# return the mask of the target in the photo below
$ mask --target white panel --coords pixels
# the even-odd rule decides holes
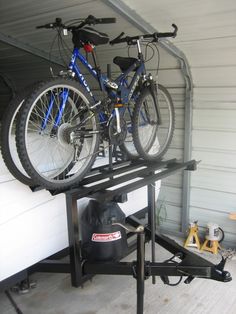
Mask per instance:
[[[169,204],[180,207],[181,206],[182,196],[182,190],[183,189],[174,187],[166,186],[163,184],[162,183],[162,187],[160,191],[159,198],[159,199],[163,200]]]
[[[236,86],[236,66],[234,65],[229,66],[231,67],[227,66],[208,67],[194,68],[192,69],[192,73],[195,86],[200,87],[204,86],[211,87],[215,86],[224,87]]]
[[[47,202],[42,199],[40,203],[33,208],[27,210],[21,209],[18,213],[14,207],[10,208],[9,206],[1,206],[4,210],[4,217],[8,215],[8,219],[3,221],[1,218],[0,229],[0,248],[1,252],[0,267],[0,281],[28,267],[53,254],[63,249],[68,246],[68,241],[64,195],[58,195],[53,201]],[[23,194],[22,194],[21,198],[18,198],[18,204],[20,199],[23,199],[27,197]],[[28,191],[28,197],[31,194],[39,194]],[[11,190],[12,196],[14,196],[14,192]]]
[[[183,176],[182,172],[178,172],[180,173],[177,173],[173,175],[169,176],[166,178],[162,180],[162,184],[164,188],[164,186],[169,186],[176,187],[181,189],[182,187],[182,182]]]
[[[160,226],[163,228],[171,228],[177,231],[179,227],[181,219],[181,209],[178,207],[166,203],[165,205],[165,209],[166,210],[162,209],[159,215]]]
[[[188,59],[192,67],[200,67],[207,66],[205,67],[214,66],[230,65],[234,64],[235,59],[236,47],[236,41],[230,38],[226,37],[227,38],[219,38],[213,39],[211,38],[202,45],[199,44],[199,41],[179,42],[178,46],[188,57]]]
[[[170,159],[174,158],[179,159],[183,159],[183,150],[180,148],[174,148],[170,147],[167,152],[165,156],[165,159]]]
[[[217,211],[228,214],[228,213],[236,211],[236,194],[227,192],[228,193],[225,193],[221,191],[215,191],[203,188],[199,188],[199,187],[196,188],[192,187],[191,192],[191,206],[205,209],[209,209],[212,213],[214,216],[214,212]]]
[[[201,149],[204,148],[208,150],[212,149],[213,150],[217,151],[221,150],[230,151],[236,151],[236,140],[235,133],[227,132],[202,131],[198,130],[199,131],[193,131],[193,145],[194,149],[199,148]]]
[[[15,180],[13,180],[8,182],[0,184],[0,224],[6,223],[9,220],[18,215],[31,210],[36,207],[47,203],[50,208],[50,202],[54,200],[57,197],[52,197],[48,191],[42,190],[36,193],[32,193],[29,187],[22,184]]]
[[[235,88],[229,87],[213,87],[205,88],[197,87],[195,88],[194,89],[194,100],[198,101],[202,101],[223,102],[221,101],[228,102],[235,102],[236,100],[236,92]]]
[[[159,79],[162,85],[166,86],[167,87],[181,87],[185,86],[185,83],[181,73],[179,69],[173,69],[169,70],[160,70],[159,73]]]
[[[235,110],[224,110],[222,107],[222,110],[194,110],[193,113],[193,128],[196,129],[216,130],[217,131],[227,131],[236,132],[236,107]]]
[[[192,187],[194,187],[212,190],[218,191],[222,191],[230,193],[236,193],[236,171],[234,172],[219,171],[215,170],[203,169],[199,168],[196,172],[192,173],[191,179]]]
[[[173,138],[171,144],[170,148],[183,148],[183,140],[184,130],[176,129],[175,129]]]
[[[197,160],[201,160],[200,168],[201,167],[214,168],[219,170],[223,169],[227,171],[227,169],[230,170],[230,167],[233,171],[234,170],[236,166],[236,152],[229,152],[228,150],[227,154],[225,151],[219,152],[208,151],[202,150],[196,150],[194,149],[192,153],[192,158]]]

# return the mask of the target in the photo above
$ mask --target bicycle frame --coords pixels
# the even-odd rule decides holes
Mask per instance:
[[[120,88],[121,94],[121,103],[128,103],[133,93],[141,74],[145,73],[145,69],[144,64],[141,60],[139,60],[136,62],[123,73],[114,81],[118,86],[118,91]],[[95,69],[90,65],[86,59],[80,52],[78,48],[74,48],[69,66],[69,69],[74,72],[78,78],[80,83],[86,90],[94,100],[96,103],[96,99],[92,93],[90,88],[85,78],[81,72],[76,60],[79,59],[82,64],[87,68],[90,73],[95,79],[99,81],[102,91],[105,91],[107,86],[110,81],[106,75],[102,74],[99,75]],[[126,78],[128,74],[136,68],[138,67],[135,71],[133,78],[129,86],[126,87],[127,83]],[[115,95],[114,90],[113,92],[113,98]]]
[[[137,84],[141,76],[146,73],[145,68],[144,62],[142,60],[138,60],[132,65],[123,73],[116,78],[113,83],[117,84],[117,90],[110,90],[107,88],[111,82],[109,78],[105,75],[97,72],[81,53],[78,48],[74,48],[69,65],[69,70],[76,75],[80,83],[93,99],[95,104],[99,102],[98,101],[92,92],[84,76],[81,72],[80,68],[77,62],[76,63],[77,59],[86,67],[91,75],[98,81],[102,91],[106,91],[109,96],[115,101],[119,98],[119,102],[122,104],[127,104],[133,96],[134,91]],[[60,94],[62,100],[60,106],[55,122],[55,126],[58,126],[60,122],[65,106],[68,96],[68,92],[65,88],[61,95]],[[52,94],[50,101],[49,106],[42,124],[41,128],[43,131],[46,127],[48,118],[50,115],[53,106],[54,98]],[[99,119],[101,123],[107,122],[107,118],[103,112],[99,112]],[[129,85],[127,79],[128,74],[134,70],[135,73]],[[122,114],[124,112],[125,108],[125,107],[119,108],[119,110]],[[120,113],[115,110],[111,115],[114,116]]]

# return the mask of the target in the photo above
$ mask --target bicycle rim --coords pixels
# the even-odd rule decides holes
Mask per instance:
[[[150,89],[145,89],[139,99],[135,113],[134,139],[136,148],[138,152],[144,159],[151,160],[162,157],[165,153],[169,146],[173,135],[174,127],[174,117],[173,104],[169,95],[163,87],[159,86],[157,96],[157,102],[159,109],[161,120],[160,122],[158,111],[152,94],[151,93]]]
[[[26,170],[38,179],[39,183],[49,188],[64,188],[78,181],[89,169],[95,158],[95,152],[97,151],[98,139],[98,131],[95,114],[88,109],[89,102],[82,92],[71,84],[66,85],[64,84],[55,84],[40,93],[32,103],[31,107],[27,115],[24,132],[24,143],[28,161],[24,163]],[[75,124],[81,126],[71,132],[68,128]],[[67,97],[61,96],[67,94]],[[62,106],[65,109],[61,110]]]

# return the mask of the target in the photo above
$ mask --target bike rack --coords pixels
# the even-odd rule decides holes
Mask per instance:
[[[155,276],[160,276],[164,283],[168,284],[168,276],[187,277],[184,282],[188,284],[196,277],[212,279],[218,281],[227,282],[231,280],[231,276],[229,272],[223,270],[225,265],[226,259],[222,258],[222,261],[216,265],[189,251],[166,236],[158,233],[155,226],[155,182],[173,174],[181,170],[191,171],[196,170],[197,162],[193,160],[186,162],[179,162],[175,159],[171,159],[166,161],[151,162],[139,161],[117,162],[112,165],[112,168],[108,165],[95,168],[92,169],[88,176],[83,179],[78,186],[64,192],[66,196],[66,202],[69,244],[69,262],[63,262],[59,260],[47,259],[31,267],[30,271],[70,273],[72,286],[77,287],[81,286],[86,281],[96,274],[117,275],[129,275],[135,277],[137,284],[137,314],[142,314],[144,306],[144,284],[145,280],[152,276],[152,282],[155,283]],[[137,234],[137,240],[132,242],[129,246],[129,252],[137,250],[137,260],[132,262],[90,262],[81,258],[81,244],[79,238],[79,222],[77,200],[86,197],[96,199],[105,202],[109,201],[120,202],[127,201],[127,193],[147,185],[148,202],[147,207],[125,219],[131,228],[137,228],[133,231]],[[168,263],[167,261],[158,264],[155,260],[155,246],[156,242],[177,257],[181,262]],[[145,243],[151,240],[152,261],[145,261]],[[143,226],[140,219],[147,213],[148,221],[147,225]],[[50,192],[55,195],[62,192],[54,191]],[[133,178],[137,178],[135,182],[130,182]],[[131,232],[127,236],[135,234]]]

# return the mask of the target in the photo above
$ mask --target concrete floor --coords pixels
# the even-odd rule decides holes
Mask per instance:
[[[132,277],[122,276],[95,276],[92,281],[86,282],[83,288],[72,288],[70,282],[70,276],[67,274],[53,274],[37,273],[32,276],[32,279],[37,281],[37,287],[31,290],[28,294],[22,295],[11,293],[14,299],[21,310],[25,314],[120,314],[125,313],[132,314],[136,314],[136,282]],[[150,277],[145,283],[145,314],[172,314],[180,313],[188,314],[192,313],[197,314],[224,314],[236,314],[236,270],[236,260],[233,259],[227,262],[226,269],[232,274],[233,280],[228,283],[224,283],[203,279],[194,279],[190,285],[182,283],[176,287],[166,286],[158,277],[156,286],[152,284]],[[4,294],[0,294],[0,314],[13,314],[15,311]],[[169,253],[157,245],[156,248],[158,262],[170,257]],[[217,264],[220,260],[220,256],[214,256],[210,253],[204,252],[202,256]],[[135,258],[135,254],[131,254],[127,259],[132,260]],[[147,246],[147,256],[149,249]]]

